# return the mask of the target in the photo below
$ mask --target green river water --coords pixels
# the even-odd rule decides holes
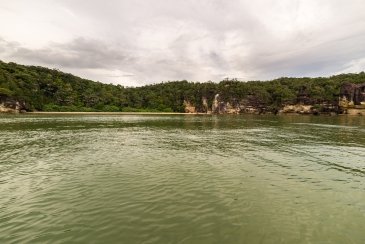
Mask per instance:
[[[0,115],[0,243],[232,243],[365,243],[365,118],[340,116],[265,116],[130,115]]]

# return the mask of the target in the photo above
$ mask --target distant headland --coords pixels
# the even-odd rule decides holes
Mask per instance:
[[[365,115],[365,73],[336,75],[329,77],[305,78],[292,78],[284,77],[269,81],[250,81],[244,82],[234,79],[230,80],[226,79],[218,83],[204,82],[172,81],[138,87],[124,87],[120,85],[106,84],[85,79],[56,70],[37,66],[26,66],[14,63],[7,63],[0,61],[0,112],[8,112],[12,113],[27,112],[87,112],[164,113],[240,114],[249,113],[257,114],[272,113],[325,114],[338,114]]]

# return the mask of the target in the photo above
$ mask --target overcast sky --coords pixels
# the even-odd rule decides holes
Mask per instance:
[[[243,80],[269,79],[286,76],[327,76],[343,72],[359,72],[365,70],[365,0],[159,0],[0,0],[0,59],[7,62],[11,61],[24,64],[40,65],[72,73],[79,76],[102,82],[134,86],[170,80],[219,81],[227,77]]]

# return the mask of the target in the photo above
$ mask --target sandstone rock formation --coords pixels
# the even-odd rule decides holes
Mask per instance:
[[[311,105],[295,104],[293,105],[286,105],[279,111],[282,113],[294,113],[305,114],[309,114],[313,113],[312,108],[313,106]]]
[[[196,108],[191,102],[184,100],[185,112],[186,113],[194,113],[198,112],[196,110]]]
[[[355,84],[347,83],[342,86],[340,90],[339,107],[341,111],[340,112],[351,115],[365,115],[365,83],[359,84]]]
[[[304,87],[300,89],[295,100],[280,104],[268,104],[268,102],[254,95],[247,95],[243,100],[225,96],[217,93],[212,100],[208,100],[207,97],[202,97],[202,102],[196,105],[188,101],[184,101],[185,108],[185,112],[189,113],[226,114],[244,114],[248,113],[252,114],[273,113],[275,114],[280,113],[313,114],[327,114],[331,115],[340,113],[353,114],[361,114],[365,115],[365,83],[361,84],[351,84],[347,83],[342,86],[340,90],[340,95],[339,102],[322,100],[311,98],[306,88]]]
[[[341,87],[340,92],[340,100],[339,102],[341,107],[349,107],[357,105],[365,105],[365,83],[361,84],[356,84],[346,83]]]
[[[203,112],[210,114],[211,112],[211,110],[209,108],[208,101],[206,97],[202,97]]]
[[[0,113],[14,113],[25,112],[26,108],[26,106],[24,102],[18,101],[18,100],[4,95],[0,95]]]

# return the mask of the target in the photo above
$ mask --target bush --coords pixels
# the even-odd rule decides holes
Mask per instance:
[[[102,111],[107,112],[120,112],[121,110],[122,109],[118,107],[113,105],[105,105],[102,109]]]
[[[8,90],[10,89],[0,87],[0,95],[11,96],[13,95],[12,91]]]

